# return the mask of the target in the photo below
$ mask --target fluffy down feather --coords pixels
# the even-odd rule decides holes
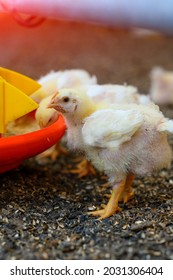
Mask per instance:
[[[150,97],[139,93],[136,87],[129,85],[108,84],[104,84],[102,85],[90,85],[83,87],[81,87],[92,100],[96,102],[100,102],[100,100],[105,102],[108,104],[114,103],[115,104],[133,103],[138,104],[147,104],[151,102]]]
[[[106,148],[110,148],[117,147],[123,143],[130,140],[131,138],[141,125],[143,121],[143,116],[139,111],[131,110],[117,110],[110,109],[106,110],[100,110],[94,113],[89,117],[84,120],[84,124],[82,128],[82,133],[85,144],[95,147]]]
[[[100,110],[94,113],[84,120],[84,124],[82,128],[82,133],[84,144],[84,148],[87,156],[100,171],[105,171],[109,177],[111,181],[118,180],[122,180],[129,173],[143,176],[158,169],[166,167],[170,164],[172,153],[167,141],[167,136],[165,132],[169,129],[170,133],[172,128],[172,121],[164,118],[163,114],[159,111],[157,106],[151,105],[146,106],[129,104],[130,105],[122,105],[120,111],[117,105],[117,109],[105,111],[106,110]],[[100,163],[104,163],[101,167]]]
[[[173,131],[173,120],[170,120],[165,118],[163,121],[163,122],[160,123],[158,127],[158,131],[164,132],[164,131],[168,133],[171,133],[172,135]]]

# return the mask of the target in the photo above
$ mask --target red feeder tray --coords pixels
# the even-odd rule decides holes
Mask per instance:
[[[17,167],[21,164],[23,160],[34,156],[40,153],[49,148],[58,142],[64,134],[66,129],[65,123],[62,116],[59,116],[57,121],[53,124],[48,127],[33,132],[15,136],[11,136],[3,138],[0,138],[0,173],[5,172]]]

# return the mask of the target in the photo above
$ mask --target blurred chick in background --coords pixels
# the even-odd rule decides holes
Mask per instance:
[[[173,121],[165,118],[157,106],[153,104],[143,105],[132,104],[108,105],[105,103],[94,102],[83,92],[72,89],[61,89],[53,98],[48,108],[53,108],[63,115],[67,126],[67,142],[70,149],[78,150],[84,153],[87,159],[91,161],[95,168],[105,173],[109,177],[109,182],[113,187],[111,196],[107,205],[102,209],[90,213],[93,215],[98,216],[102,219],[106,218],[112,215],[120,209],[118,205],[119,201],[127,202],[133,195],[133,191],[131,186],[135,175],[144,176],[150,173],[170,165],[172,156],[172,152],[167,140],[167,132],[173,133]]]
[[[133,86],[129,85],[107,84],[100,84],[95,85],[89,85],[81,87],[78,89],[85,91],[86,94],[95,102],[103,101],[108,104],[124,104],[128,103],[143,104],[147,104],[151,102],[150,97],[139,93],[137,88]]]
[[[57,90],[66,87],[74,87],[82,85],[95,84],[97,83],[97,79],[96,76],[90,76],[90,74],[86,71],[82,69],[69,69],[71,70],[57,71],[52,71],[39,79],[38,81],[42,86],[40,89],[33,93],[30,97],[38,103],[44,98],[55,92]]]
[[[166,105],[173,104],[173,72],[164,70],[164,69],[160,67],[156,67],[152,69],[150,76],[151,81],[150,92],[151,99],[157,104],[160,105]]]

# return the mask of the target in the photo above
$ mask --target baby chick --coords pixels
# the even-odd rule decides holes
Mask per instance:
[[[131,187],[135,175],[142,176],[160,169],[169,166],[172,156],[172,152],[167,140],[167,132],[173,133],[173,121],[165,118],[156,105],[152,104],[147,105],[127,104],[108,106],[103,103],[95,103],[85,94],[79,94],[79,92],[74,90],[65,89],[60,91],[54,96],[48,108],[54,108],[63,115],[67,126],[67,132],[68,144],[71,149],[79,150],[84,152],[88,160],[90,160],[97,170],[104,172],[109,177],[109,182],[112,186],[112,193],[109,201],[105,208],[90,213],[93,215],[98,216],[102,219],[109,217],[119,210],[118,202],[122,200],[126,203],[134,193]]]
[[[91,98],[95,102],[104,101],[105,104],[114,104],[118,103],[119,104],[128,103],[147,104],[151,102],[148,96],[139,94],[137,88],[133,86],[124,85],[110,84],[100,85],[84,85],[76,88],[79,92],[80,95],[82,92]],[[36,116],[37,121],[45,126],[49,125],[56,118],[58,118],[58,112],[50,108],[46,110],[46,108],[54,94],[48,97],[43,99],[40,103],[40,107],[37,109]],[[83,177],[89,174],[95,174],[95,171],[92,166],[87,160],[84,160],[78,164],[76,169],[70,171],[73,173],[77,173],[79,177]],[[49,156],[54,159],[60,153],[56,149],[52,148],[45,152],[44,152],[43,156]],[[39,159],[42,157],[42,155],[39,155]],[[60,148],[58,144],[58,149]]]
[[[173,104],[173,72],[169,71],[165,71],[165,70],[159,67],[155,67],[151,72],[150,78],[151,80],[150,94],[151,98],[156,104],[160,105],[164,105]]]

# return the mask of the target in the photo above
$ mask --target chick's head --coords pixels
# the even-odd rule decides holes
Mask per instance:
[[[58,118],[58,112],[57,112],[53,109],[48,109],[47,106],[50,102],[51,98],[51,96],[47,96],[49,97],[45,97],[39,104],[39,107],[36,111],[35,118],[36,116],[36,120],[40,127],[43,128],[48,126],[54,123]]]
[[[90,98],[82,91],[78,89],[73,89],[67,88],[69,89],[62,89],[55,93],[49,105],[48,104],[48,108],[53,108],[65,116],[74,116],[78,119],[82,119],[89,115],[94,109],[94,104]]]
[[[40,127],[40,128],[44,128],[49,126],[55,122],[58,118],[58,112],[57,112],[52,109],[47,109],[43,111],[42,108],[38,108],[36,112],[36,120]]]

